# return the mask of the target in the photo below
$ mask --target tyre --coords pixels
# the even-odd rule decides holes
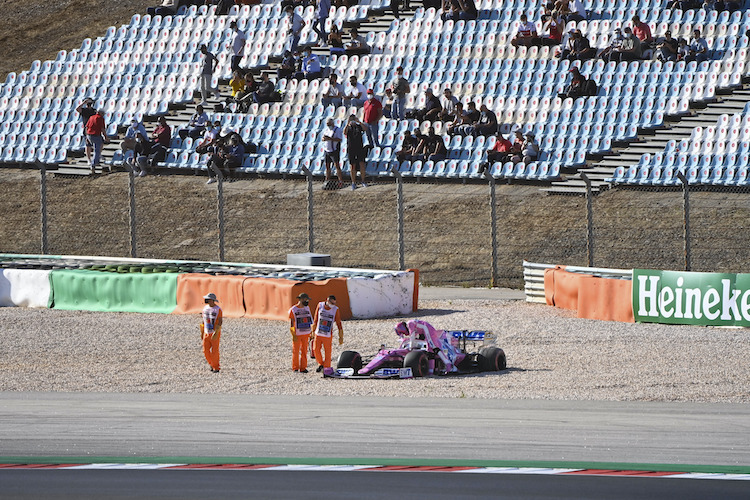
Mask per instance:
[[[429,370],[429,362],[427,353],[423,351],[411,351],[405,356],[403,364],[404,368],[411,368],[414,377],[423,377],[427,375]]]
[[[506,369],[506,357],[504,352],[501,348],[493,347],[486,347],[481,349],[478,358],[479,366],[482,371],[501,371]]]
[[[337,368],[354,368],[354,374],[356,375],[362,367],[362,359],[359,353],[354,351],[343,351],[340,355],[337,362]]]

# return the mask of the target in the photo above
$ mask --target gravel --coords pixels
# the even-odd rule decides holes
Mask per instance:
[[[198,315],[167,315],[0,308],[0,321],[6,325],[6,341],[0,357],[0,391],[207,393],[331,395],[371,396],[634,401],[750,402],[750,336],[748,330],[606,322],[575,318],[572,312],[519,301],[438,300],[421,302],[418,316],[444,329],[484,329],[494,331],[508,358],[508,371],[455,377],[433,377],[409,380],[329,380],[314,372],[315,360],[308,375],[291,372],[291,342],[285,322],[227,317],[221,343],[222,372],[212,375],[201,353],[198,330]],[[357,350],[365,356],[374,354],[381,342],[394,347],[397,339],[391,330],[397,319],[344,321],[345,345],[334,347],[334,361],[343,348]]]

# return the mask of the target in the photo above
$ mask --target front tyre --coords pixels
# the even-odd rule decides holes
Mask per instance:
[[[343,351],[340,355],[337,362],[337,368],[354,368],[354,374],[356,375],[362,367],[362,360],[361,356],[358,352],[354,351]]]
[[[405,356],[403,364],[404,368],[411,368],[414,377],[423,377],[427,375],[429,370],[429,362],[427,353],[423,351],[411,351]]]

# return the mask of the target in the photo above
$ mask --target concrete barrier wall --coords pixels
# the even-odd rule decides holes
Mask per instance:
[[[371,318],[411,313],[414,307],[413,300],[415,289],[413,272],[405,272],[401,273],[377,276],[373,279],[353,277],[348,279],[347,284],[352,315],[356,318]]]
[[[50,275],[52,290],[51,306],[57,309],[122,312],[171,313],[176,307],[177,273],[155,273],[151,274],[135,273],[117,273],[82,270],[53,270]]]
[[[2,269],[0,273],[0,307],[11,307],[15,306],[24,307],[46,308],[49,304],[51,287],[50,286],[50,270],[14,269]]]

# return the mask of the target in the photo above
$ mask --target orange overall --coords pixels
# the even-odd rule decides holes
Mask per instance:
[[[296,371],[307,370],[307,356],[309,337],[311,332],[312,320],[312,315],[308,306],[299,307],[295,304],[289,311],[293,332],[293,350],[292,369]]]
[[[314,351],[317,362],[325,368],[331,368],[332,346],[332,332],[334,321],[338,327],[340,340],[342,344],[342,334],[343,330],[338,307],[326,302],[320,302],[316,310],[314,325],[315,336],[314,343]],[[322,355],[321,349],[325,351],[325,356]]]
[[[222,318],[222,310],[218,305],[212,306],[206,305],[202,313],[203,321],[200,326],[204,356],[213,370],[220,371],[219,354],[219,347],[221,331],[221,325],[214,329],[214,325]]]

